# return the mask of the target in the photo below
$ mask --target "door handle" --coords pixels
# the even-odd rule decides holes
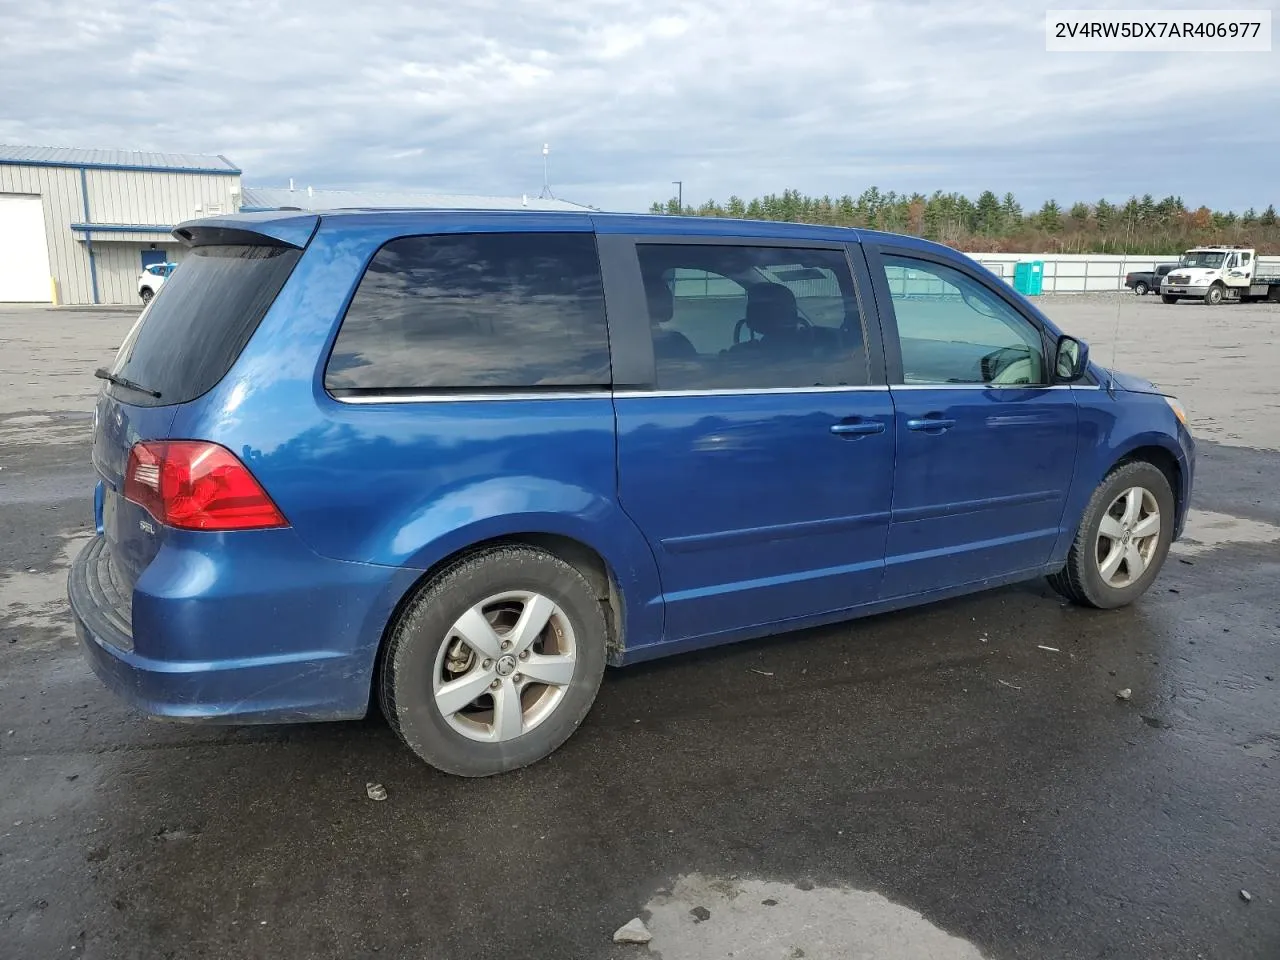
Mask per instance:
[[[864,421],[848,421],[835,424],[830,427],[830,433],[842,436],[862,436],[883,433],[885,429],[885,425],[882,421],[866,420]]]
[[[930,433],[942,433],[955,425],[956,420],[934,416],[925,416],[927,417],[907,419],[906,424],[909,430]]]

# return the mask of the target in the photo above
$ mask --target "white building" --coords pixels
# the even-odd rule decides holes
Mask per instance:
[[[240,170],[224,156],[131,152],[111,150],[0,146],[0,302],[58,302],[66,304],[138,304],[137,279],[144,264],[182,259],[182,247],[170,234],[176,224],[202,215],[236,212],[240,205]]]

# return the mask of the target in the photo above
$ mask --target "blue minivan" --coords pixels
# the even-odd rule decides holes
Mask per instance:
[[[817,226],[671,217],[514,211],[344,211],[320,215],[286,212],[200,219],[175,230],[188,255],[122,343],[95,406],[96,534],[72,567],[68,593],[92,667],[110,688],[150,715],[240,723],[357,719],[376,702],[405,744],[438,769],[468,777],[502,773],[548,756],[586,717],[607,666],[871,614],[1044,575],[1069,600],[1103,609],[1130,603],[1150,586],[1186,519],[1195,458],[1183,408],[1148,382],[1091,364],[1085,343],[1059,332],[1037,308],[962,254],[917,238]]]

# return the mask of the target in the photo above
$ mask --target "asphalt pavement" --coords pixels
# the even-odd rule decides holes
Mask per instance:
[[[609,672],[588,721],[550,761],[481,782],[447,778],[416,761],[378,718],[343,724],[226,728],[148,722],[114,699],[91,674],[77,647],[64,602],[66,566],[92,529],[89,435],[95,367],[107,360],[135,313],[0,309],[0,958],[169,958],[828,958],[1280,958],[1280,434],[1276,306],[1171,307],[1110,297],[1045,298],[1045,310],[1125,368],[1179,389],[1203,438],[1190,530],[1150,593],[1130,609],[1100,613],[1071,607],[1038,582],[909,611]],[[613,944],[613,931],[639,916],[654,934],[648,947]],[[369,800],[367,783],[383,784],[387,800]]]

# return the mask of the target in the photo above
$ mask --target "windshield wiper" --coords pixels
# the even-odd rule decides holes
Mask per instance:
[[[145,394],[157,399],[161,398],[161,393],[143,386],[134,381],[113,373],[105,367],[100,367],[94,373],[95,377],[140,393]]]

